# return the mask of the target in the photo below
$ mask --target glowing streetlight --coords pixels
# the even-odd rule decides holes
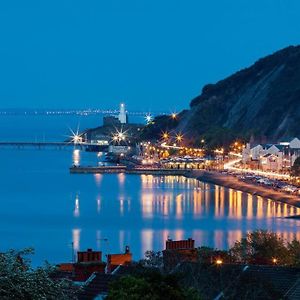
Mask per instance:
[[[181,134],[177,134],[176,136],[176,140],[179,142],[181,142],[183,139],[183,135]]]
[[[176,113],[172,113],[171,116],[171,117],[174,121],[177,117],[177,114]]]
[[[273,258],[272,261],[274,264],[277,264],[278,260],[277,258]]]
[[[82,137],[79,133],[79,129],[78,127],[75,133],[70,127],[69,129],[71,132],[71,137],[70,135],[71,141],[72,143],[77,144],[82,143]]]
[[[217,265],[222,265],[223,263],[224,262],[220,259],[217,259],[216,262]]]
[[[162,136],[164,139],[168,139],[169,138],[169,134],[166,132],[165,131],[162,135]]]
[[[121,128],[121,131],[117,131],[114,135],[113,133],[112,139],[113,141],[118,142],[125,141],[126,139],[126,132],[123,132]]]

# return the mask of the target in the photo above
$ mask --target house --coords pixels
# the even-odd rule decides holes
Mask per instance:
[[[107,273],[111,273],[112,272],[119,266],[127,265],[131,263],[132,261],[132,254],[130,251],[129,246],[126,246],[125,248],[125,252],[122,254],[108,254],[107,257]]]
[[[192,262],[196,262],[198,259],[198,253],[196,248],[195,247],[195,240],[194,240],[190,238],[186,240],[182,240],[174,241],[172,239],[168,239],[166,242],[166,248],[163,252],[163,260],[164,266],[167,270],[168,269],[175,267],[179,263],[187,261]]]
[[[282,172],[289,170],[294,163],[298,156],[300,158],[300,141],[298,138],[294,138],[287,142],[281,142],[278,144],[260,144],[250,147],[250,144],[248,143],[242,153],[242,162],[250,168],[253,169],[261,169],[265,171]]]
[[[106,265],[102,260],[102,251],[94,251],[91,249],[87,249],[87,251],[81,251],[77,252],[77,261],[73,263],[62,263],[58,265],[59,271],[73,274],[72,275],[72,280],[77,281],[86,281],[94,272],[105,273],[105,269]]]

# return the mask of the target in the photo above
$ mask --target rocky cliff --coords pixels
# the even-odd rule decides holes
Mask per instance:
[[[243,138],[247,139],[251,137],[258,141],[274,141],[295,136],[300,136],[300,46],[291,46],[259,60],[251,66],[236,73],[229,77],[214,84],[209,84],[204,87],[201,94],[191,101],[189,110],[181,114],[180,119],[173,129],[184,133],[191,142],[197,144],[200,138],[206,138],[210,144],[217,145],[236,138]]]

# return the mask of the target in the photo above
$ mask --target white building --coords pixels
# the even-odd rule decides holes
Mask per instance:
[[[242,160],[244,164],[253,165],[257,165],[255,166],[266,171],[286,171],[292,167],[297,157],[300,157],[300,141],[297,137],[288,142],[282,142],[279,144],[261,144],[251,147],[248,143],[242,154]]]
[[[126,124],[127,122],[127,116],[125,106],[125,104],[123,103],[120,104],[120,109],[119,113],[118,118],[121,124]]]

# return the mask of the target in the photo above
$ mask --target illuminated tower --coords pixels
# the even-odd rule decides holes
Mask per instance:
[[[121,124],[126,124],[127,122],[127,117],[125,108],[125,104],[123,103],[120,104],[120,109],[118,118]]]

